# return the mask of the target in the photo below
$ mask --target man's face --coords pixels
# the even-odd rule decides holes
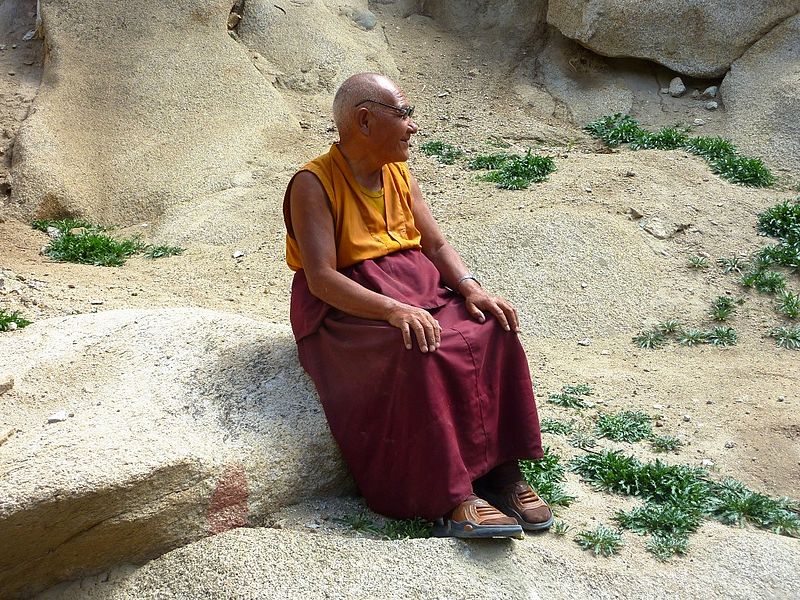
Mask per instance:
[[[396,88],[390,89],[383,89],[379,97],[374,98],[377,102],[368,102],[368,107],[375,118],[377,126],[372,134],[374,138],[376,151],[383,155],[386,163],[395,162],[403,162],[409,159],[409,143],[411,136],[418,131],[418,127],[411,117],[403,114],[410,105],[403,91]]]

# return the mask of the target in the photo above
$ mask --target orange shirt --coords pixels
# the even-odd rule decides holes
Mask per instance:
[[[335,143],[327,153],[304,165],[298,172],[310,171],[318,178],[327,195],[334,223],[337,269],[342,269],[365,260],[381,257],[396,251],[420,247],[421,236],[414,224],[410,186],[410,176],[406,163],[393,163],[382,166],[384,211],[380,211],[375,202],[375,193],[365,189],[356,181],[344,156]],[[287,264],[295,272],[303,267],[298,245],[293,234],[289,204],[289,199],[293,178],[290,182],[285,193],[283,209],[287,229],[286,246]]]

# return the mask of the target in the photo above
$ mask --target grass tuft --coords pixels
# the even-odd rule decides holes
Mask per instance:
[[[572,528],[565,522],[561,520],[555,520],[553,524],[549,530],[556,535],[563,536],[567,534]]]
[[[787,349],[800,349],[800,324],[793,327],[779,327],[772,330],[769,335],[776,340],[776,346]]]
[[[588,405],[582,397],[593,394],[591,388],[586,384],[571,385],[563,386],[560,393],[550,393],[548,396],[548,402],[565,408],[574,408],[579,409],[588,407]]]
[[[175,246],[161,245],[157,246],[149,245],[143,249],[143,257],[151,259],[156,259],[166,257],[181,255],[185,250],[185,248]]]
[[[78,235],[67,233],[53,239],[44,251],[47,256],[58,261],[103,266],[122,266],[129,257],[142,251],[146,246],[138,239],[117,240],[105,234],[86,230]]]
[[[649,441],[654,452],[662,453],[673,452],[682,446],[683,446],[683,442],[678,438],[674,436],[653,436]]]
[[[646,545],[646,549],[656,557],[660,561],[665,562],[676,555],[684,556],[688,550],[688,539],[683,536],[658,533],[654,533]]]
[[[652,436],[652,417],[640,411],[621,411],[617,413],[607,413],[599,415],[596,427],[598,436],[620,442],[637,442]]]
[[[597,445],[597,439],[592,435],[584,431],[577,431],[571,435],[568,441],[570,446],[584,450],[598,446]]]
[[[688,151],[712,161],[728,156],[735,155],[737,151],[736,147],[729,141],[720,137],[715,137],[697,136],[686,141],[684,148]]]
[[[734,273],[741,274],[747,265],[747,261],[745,258],[734,255],[729,258],[721,258],[717,260],[717,264],[723,269],[723,273],[727,274],[730,273]]]
[[[430,524],[421,518],[399,520],[387,519],[383,525],[377,525],[365,512],[355,515],[348,515],[344,517],[332,519],[336,522],[346,526],[357,533],[375,536],[383,539],[394,540],[417,538],[430,538]]]
[[[689,257],[688,262],[688,267],[696,269],[705,269],[709,267],[709,262],[707,258],[702,256],[694,255]]]
[[[656,329],[641,332],[633,337],[633,341],[641,348],[646,349],[655,349],[661,347],[666,341],[665,335]]]
[[[736,300],[727,296],[719,296],[711,302],[711,315],[714,320],[721,322],[726,321],[734,311],[737,305],[741,305],[744,300]]]
[[[683,148],[689,140],[685,130],[674,127],[665,127],[654,133],[643,131],[632,140],[630,144],[631,149],[635,150],[644,149],[650,149],[673,150]]]
[[[735,345],[737,343],[738,337],[734,329],[730,327],[718,326],[705,333],[707,342],[715,346],[720,346],[722,347]]]
[[[436,157],[439,163],[450,165],[454,164],[456,160],[463,156],[463,151],[452,145],[441,141],[428,141],[420,145],[420,149],[425,155]]]
[[[480,176],[479,179],[490,182],[496,183],[499,188],[504,189],[518,190],[525,189],[532,183],[546,180],[549,174],[556,170],[554,159],[549,156],[534,156],[529,149],[525,155],[503,154],[496,154],[475,157],[469,164],[469,169],[490,169],[489,173]]]
[[[707,333],[696,329],[690,329],[682,331],[678,339],[679,344],[691,347],[701,344],[707,343]]]
[[[676,333],[682,329],[682,325],[679,320],[673,319],[669,319],[664,321],[656,326],[656,330],[661,333],[665,335]]]
[[[778,302],[777,311],[790,319],[797,319],[800,315],[800,294],[791,292],[787,290],[783,290],[778,297]]]
[[[525,479],[534,490],[551,506],[568,506],[576,499],[566,494],[561,484],[565,481],[565,466],[561,464],[559,456],[551,452],[550,447],[544,447],[544,457],[537,460],[519,460],[519,467]]]
[[[542,433],[550,433],[560,435],[568,435],[572,433],[574,426],[572,422],[561,421],[557,419],[546,417],[541,420],[540,425],[540,429]]]
[[[16,311],[9,312],[4,309],[0,309],[0,331],[6,331],[23,328],[32,323],[23,317]]]
[[[643,506],[635,508],[628,512],[618,511],[614,517],[621,527],[642,534],[657,532],[675,535],[684,536],[697,530],[702,520],[702,513],[695,509],[685,509],[673,504],[666,504],[648,503]]]
[[[625,115],[617,113],[612,116],[608,116],[602,117],[586,125],[583,129],[593,136],[603,141],[605,145],[612,147],[616,147],[622,144],[633,142],[643,131],[637,121],[629,115]]]
[[[585,530],[578,533],[573,540],[584,550],[591,550],[595,556],[601,556],[608,557],[619,552],[620,548],[624,545],[621,538],[621,534],[601,524],[594,530],[589,531]]]
[[[775,177],[759,158],[752,158],[736,155],[728,155],[714,159],[710,162],[712,171],[733,183],[744,185],[750,187],[771,187],[775,182]]]

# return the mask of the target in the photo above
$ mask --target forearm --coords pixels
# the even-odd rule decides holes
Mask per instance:
[[[305,271],[311,293],[324,302],[343,312],[360,318],[378,320],[387,320],[389,313],[400,303],[390,298],[367,289],[336,270],[330,269],[323,269],[316,272]]]
[[[427,257],[432,262],[439,272],[443,280],[449,287],[465,296],[475,289],[480,287],[478,283],[472,279],[461,280],[469,271],[457,251],[448,242],[444,241],[441,245],[432,249],[423,250]]]

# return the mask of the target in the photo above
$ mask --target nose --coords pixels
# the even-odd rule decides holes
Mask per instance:
[[[415,134],[418,132],[419,128],[417,124],[413,119],[409,118],[409,120],[407,126],[410,134]]]

